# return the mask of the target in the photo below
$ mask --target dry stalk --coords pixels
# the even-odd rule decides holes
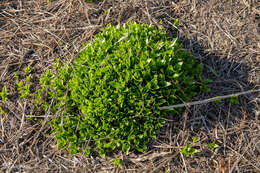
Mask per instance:
[[[169,106],[166,106],[160,107],[160,110],[167,110],[176,108],[180,107],[189,106],[202,104],[206,104],[207,103],[216,101],[224,99],[231,98],[235,96],[243,95],[252,93],[256,92],[260,92],[260,89],[256,90],[251,90],[243,92],[241,92],[233,94],[221,96],[218,96],[211,98],[199,101],[190,102],[182,104],[173,105]]]

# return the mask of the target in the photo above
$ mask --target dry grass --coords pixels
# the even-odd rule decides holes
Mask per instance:
[[[6,85],[9,92],[7,104],[0,102],[7,114],[0,116],[0,172],[141,172],[188,172],[260,172],[260,102],[259,93],[244,95],[239,98],[240,104],[234,105],[224,101],[191,106],[181,115],[171,116],[156,140],[151,142],[148,150],[143,153],[132,152],[128,156],[118,153],[105,159],[84,156],[80,154],[71,156],[65,151],[56,149],[54,138],[43,136],[50,129],[47,125],[28,120],[26,117],[33,108],[31,100],[25,100],[19,99],[13,74],[16,71],[21,77],[25,76],[23,69],[28,65],[33,66],[33,75],[36,80],[41,74],[54,64],[55,58],[59,57],[62,61],[70,61],[79,54],[82,42],[90,41],[95,33],[110,23],[115,24],[131,21],[142,23],[151,23],[166,30],[171,36],[177,36],[184,45],[197,59],[205,64],[204,76],[213,80],[210,86],[212,92],[196,97],[195,101],[222,95],[259,88],[260,84],[260,7],[259,1],[237,0],[197,0],[193,1],[185,0],[163,0],[159,1],[149,0],[104,0],[98,3],[85,4],[83,0],[54,0],[50,3],[46,3],[46,0],[29,1],[15,0],[1,0],[0,5],[0,88]],[[179,152],[193,136],[200,137],[200,141],[194,146],[202,151],[193,158],[188,158]],[[207,145],[212,139],[221,146],[214,154],[209,152]],[[109,161],[115,156],[123,159],[123,167],[117,168]],[[179,18],[180,26],[177,30],[172,25],[175,18]],[[161,19],[164,25],[159,24]]]

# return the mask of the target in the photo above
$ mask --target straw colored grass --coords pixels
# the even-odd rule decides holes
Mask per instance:
[[[37,88],[40,75],[53,65],[57,56],[63,61],[72,61],[80,52],[82,42],[91,41],[94,35],[108,24],[122,24],[129,21],[133,21],[155,25],[166,30],[168,34],[179,38],[186,49],[205,65],[203,74],[205,78],[209,78],[214,81],[209,85],[211,92],[194,98],[195,101],[252,90],[258,90],[260,85],[260,7],[258,1],[236,0],[220,0],[196,1],[180,0],[175,1],[167,0],[156,1],[152,0],[104,0],[93,3],[86,3],[82,0],[53,0],[49,3],[44,0],[26,0],[1,0],[0,5],[0,88],[6,85],[9,95],[6,104],[0,101],[0,106],[8,113],[0,116],[0,172],[141,172],[202,172],[260,172],[260,101],[259,92],[250,93],[240,96],[238,105],[231,104],[225,100],[221,102],[212,102],[190,106],[181,115],[169,117],[167,123],[162,129],[157,139],[151,142],[147,151],[140,153],[131,152],[128,156],[118,153],[104,159],[97,157],[87,157],[81,154],[69,155],[65,150],[58,150],[55,141],[52,136],[46,137],[45,133],[50,130],[49,126],[35,121],[28,120],[27,116],[34,108],[31,100],[19,98],[13,73],[17,72],[21,80],[25,77],[24,68],[31,64],[33,79],[33,87]],[[185,156],[179,152],[195,136],[201,139],[193,146],[203,151],[190,158]],[[214,140],[221,148],[210,154],[207,144]],[[115,167],[111,161],[115,157],[121,158],[123,162],[122,167]],[[172,24],[177,17],[181,25],[176,29]],[[49,121],[50,116],[42,114],[43,122]]]

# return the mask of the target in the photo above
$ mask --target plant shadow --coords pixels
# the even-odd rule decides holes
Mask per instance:
[[[236,145],[238,134],[237,132],[241,129],[246,128],[245,123],[253,120],[257,120],[257,107],[254,101],[257,97],[257,92],[249,94],[241,95],[238,98],[238,103],[234,103],[229,99],[225,99],[204,104],[200,104],[188,107],[185,108],[185,111],[178,115],[170,115],[164,126],[161,130],[156,140],[152,141],[149,149],[154,150],[158,150],[158,146],[169,146],[182,148],[188,143],[192,144],[192,138],[196,137],[200,139],[199,144],[195,144],[193,145],[199,149],[206,146],[208,148],[195,155],[211,158],[214,154],[207,145],[213,141],[217,141],[220,147],[219,153],[223,154],[225,146],[223,148],[223,141],[228,142],[232,145]],[[174,38],[178,37],[179,42],[182,43],[184,49],[191,53],[198,61],[203,64],[203,71],[202,75],[204,79],[210,79],[211,81],[208,85],[210,92],[199,95],[192,99],[191,101],[199,101],[219,96],[223,96],[256,89],[253,84],[248,81],[249,75],[252,70],[247,64],[233,60],[228,60],[229,58],[215,52],[205,53],[207,48],[204,47],[195,40],[192,40],[185,37],[176,35],[177,32],[173,30],[169,35]]]
[[[205,66],[202,74],[204,78],[212,80],[208,85],[211,90],[210,92],[197,97],[195,100],[201,100],[218,96],[223,96],[240,92],[246,91],[254,88],[254,85],[248,81],[249,74],[251,70],[250,67],[243,63],[232,60],[229,61],[227,57],[213,53],[204,53],[206,48],[205,48],[194,40],[190,40],[186,38],[182,37],[178,39],[188,51]],[[251,112],[256,109],[249,99],[250,94],[246,95],[238,96],[239,104],[233,104],[227,99],[200,105],[195,105],[196,109],[196,112],[193,111],[192,115],[188,116],[190,120],[203,116],[206,121],[210,123],[207,126],[208,130],[215,127],[219,122],[231,124],[231,125],[235,122],[244,117],[242,110],[247,112]],[[191,107],[186,109],[191,111],[195,109]],[[205,121],[200,126],[206,126]],[[191,124],[186,124],[192,127]]]

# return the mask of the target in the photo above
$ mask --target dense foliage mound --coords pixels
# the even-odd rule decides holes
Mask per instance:
[[[103,156],[109,151],[120,149],[127,153],[131,149],[135,149],[139,151],[146,149],[148,143],[151,138],[156,138],[157,131],[164,125],[164,119],[171,113],[175,113],[180,110],[162,111],[160,107],[174,104],[183,103],[206,88],[206,83],[200,76],[202,69],[202,65],[197,63],[193,57],[180,47],[176,39],[170,40],[164,31],[160,30],[153,26],[149,26],[141,24],[130,23],[123,26],[108,26],[100,33],[95,36],[93,42],[85,44],[79,57],[75,59],[73,63],[68,63],[64,65],[56,64],[55,70],[49,71],[41,77],[41,82],[42,88],[38,90],[36,97],[36,103],[39,107],[43,107],[45,111],[49,110],[55,117],[50,123],[59,147],[65,147],[72,153],[83,152],[86,154],[96,152]]]

